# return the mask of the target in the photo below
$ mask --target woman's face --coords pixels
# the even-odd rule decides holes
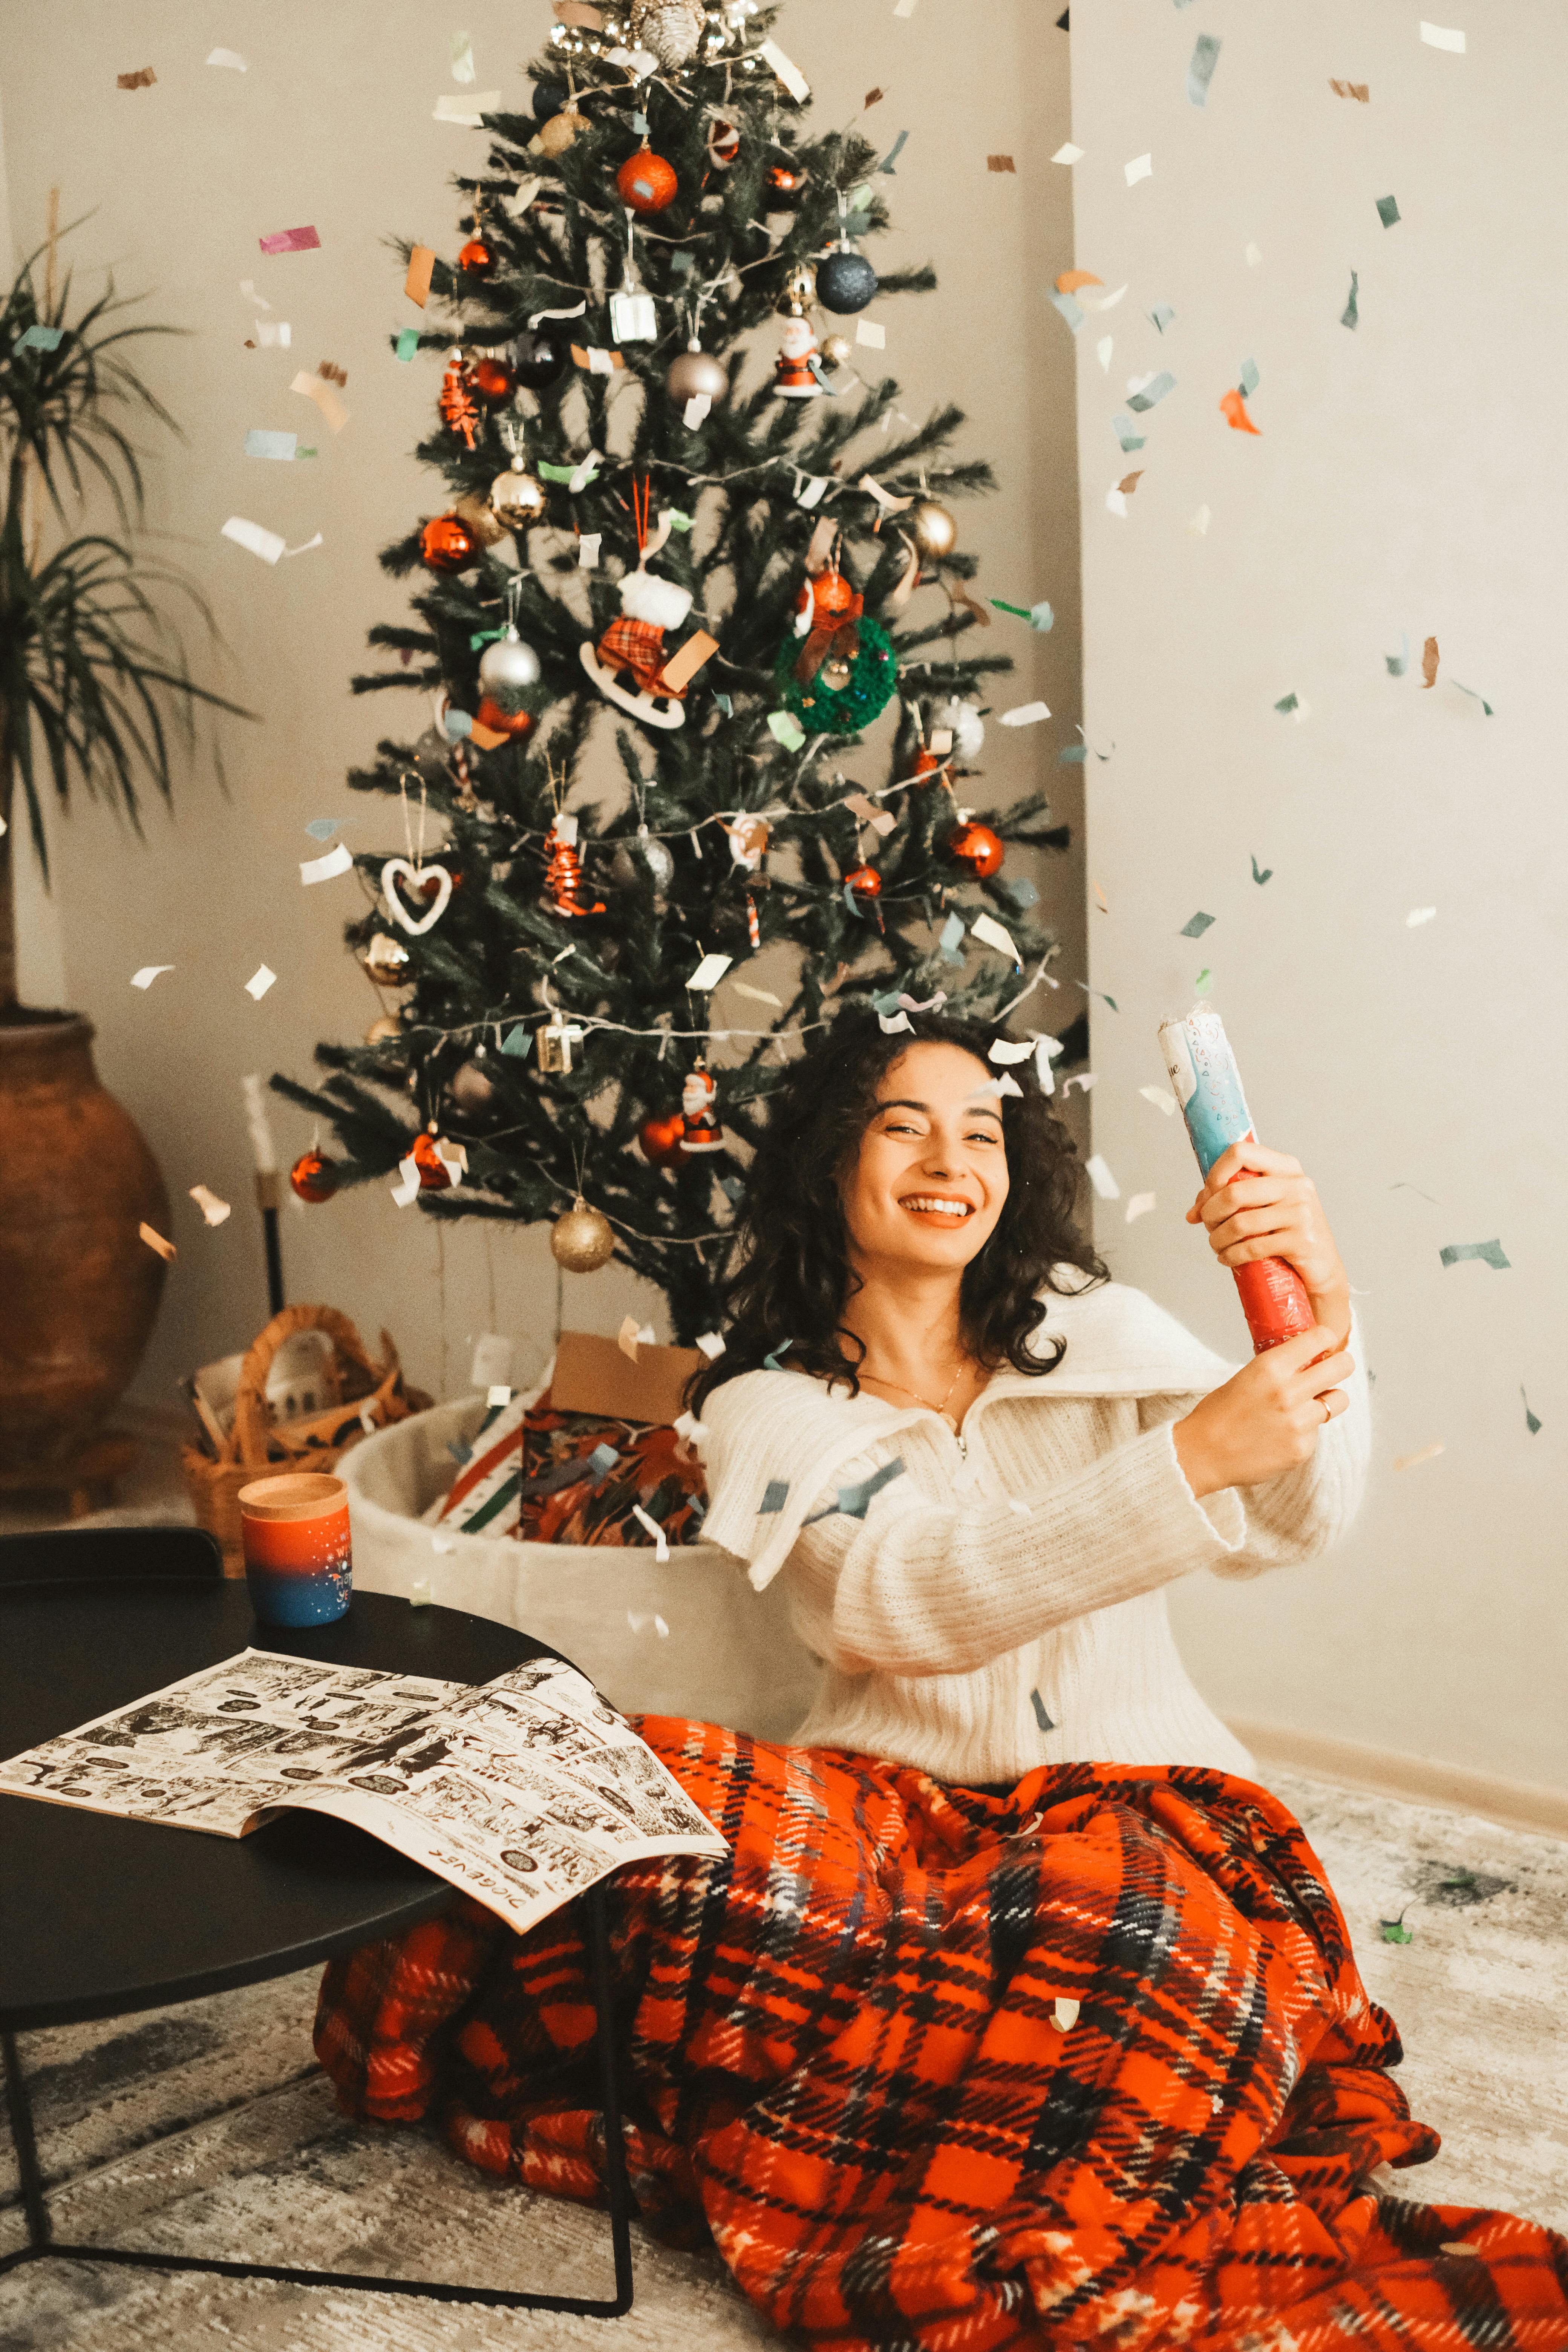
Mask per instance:
[[[914,1043],[886,1072],[878,1087],[877,1107],[840,1188],[854,1263],[862,1275],[875,1266],[961,1270],[975,1257],[994,1229],[1010,1188],[998,1097],[991,1091],[995,1075],[963,1048],[942,1042]]]

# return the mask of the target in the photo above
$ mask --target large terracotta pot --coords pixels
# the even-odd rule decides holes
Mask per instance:
[[[138,1237],[142,1221],[167,1235],[170,1209],[158,1168],[132,1119],[99,1082],[91,1055],[92,1024],[68,1013],[26,1013],[0,1026],[0,1468],[45,1468],[69,1461],[99,1427],[132,1378],[142,1355],[158,1306],[165,1272],[163,1260]]]

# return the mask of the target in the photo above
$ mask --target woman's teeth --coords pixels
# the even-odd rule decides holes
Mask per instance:
[[[962,1220],[973,1213],[973,1205],[967,1202],[927,1196],[904,1196],[900,1204],[914,1212],[941,1214]]]

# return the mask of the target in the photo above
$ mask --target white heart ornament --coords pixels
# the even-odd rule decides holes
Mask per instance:
[[[430,930],[445,911],[452,893],[452,875],[444,866],[421,870],[399,856],[384,862],[379,883],[390,915],[409,935],[418,936]],[[416,919],[408,910],[394,887],[395,876],[405,876],[414,888],[419,888],[433,876],[438,878],[435,902],[422,918]]]

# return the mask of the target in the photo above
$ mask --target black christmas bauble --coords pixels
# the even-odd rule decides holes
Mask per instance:
[[[569,344],[560,336],[545,331],[530,330],[519,334],[511,348],[511,362],[519,384],[536,393],[555,384],[566,371],[570,357]]]
[[[878,275],[866,257],[849,247],[839,247],[824,256],[816,265],[816,296],[823,307],[837,315],[848,315],[863,310],[876,295],[879,286]]]
[[[537,122],[542,123],[561,112],[567,103],[567,91],[563,86],[549,82],[535,83],[531,97],[532,112]]]

